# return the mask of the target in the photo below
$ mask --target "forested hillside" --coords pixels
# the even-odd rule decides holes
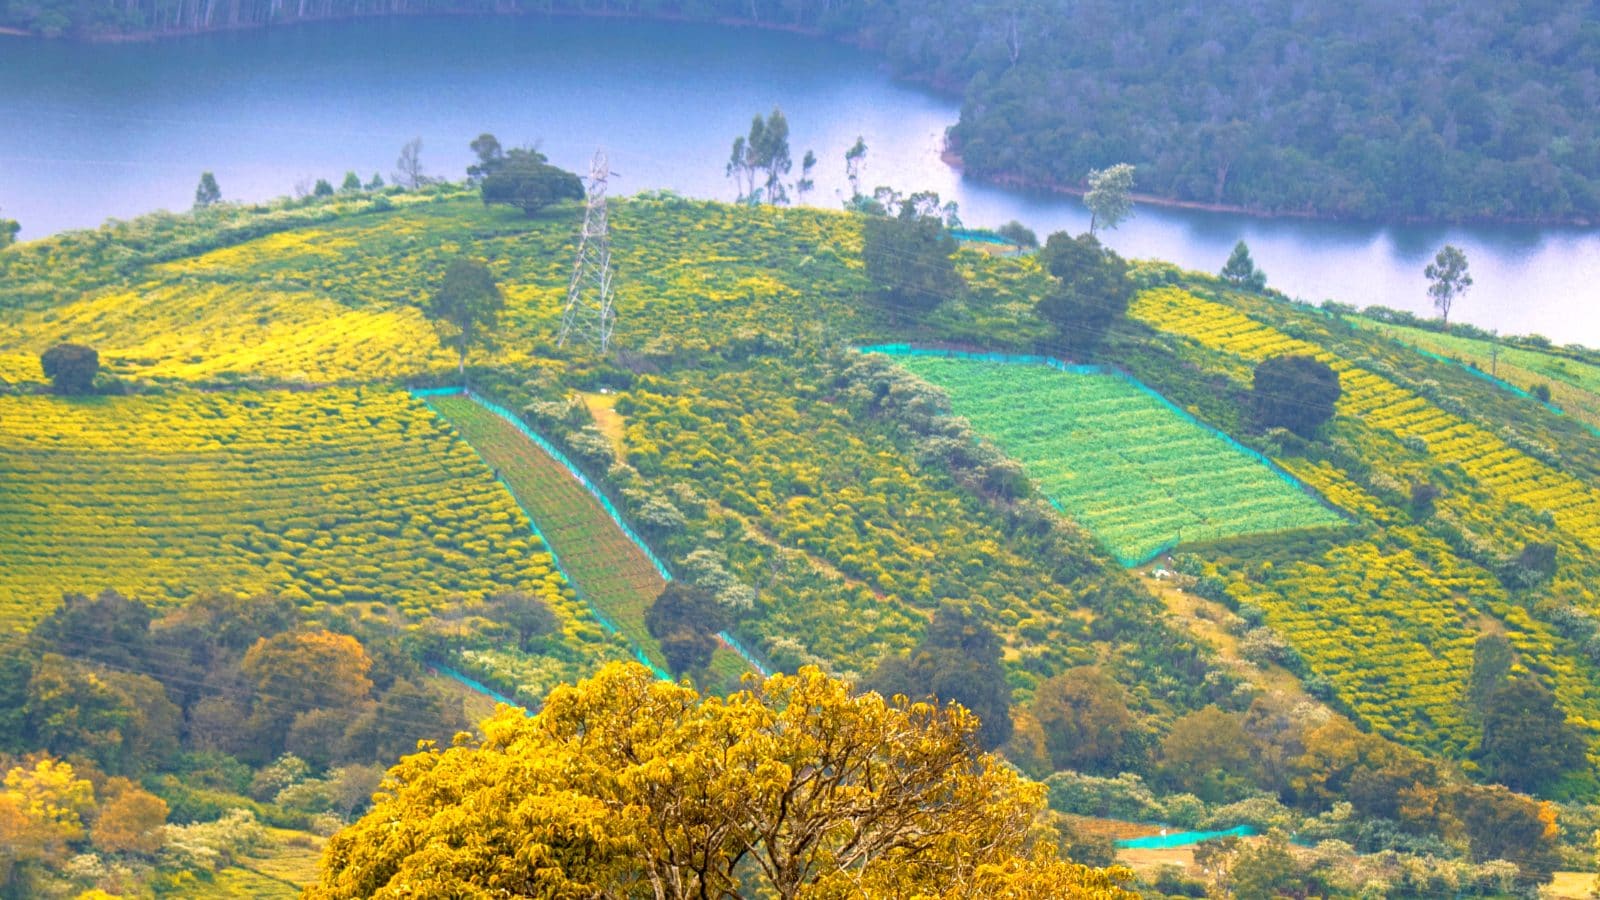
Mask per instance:
[[[961,727],[1045,787],[1018,787],[1027,809],[1173,826],[1277,830],[1258,845],[1219,851],[1215,870],[1268,878],[1271,893],[1505,894],[1585,862],[1600,813],[1594,763],[1600,743],[1600,454],[1588,425],[1459,366],[1348,324],[1341,310],[1308,308],[1156,262],[1125,263],[1090,239],[1055,237],[1039,252],[960,250],[933,219],[763,206],[731,206],[654,193],[613,201],[609,216],[620,313],[610,352],[556,340],[581,211],[569,202],[527,215],[450,184],[150,216],[0,250],[0,492],[0,608],[15,630],[0,681],[6,706],[0,810],[44,779],[77,799],[71,829],[17,817],[42,843],[14,859],[7,884],[102,887],[128,882],[215,887],[251,851],[212,832],[251,820],[327,834],[361,819],[379,765],[462,726],[462,677],[534,705],[583,697],[557,688],[636,651],[699,689],[652,688],[645,668],[601,677],[669,704],[696,730],[769,715],[728,692],[751,666],[729,654],[729,637],[778,672],[824,672],[882,694],[959,700],[979,717]],[[545,750],[597,759],[505,712],[459,746],[414,757],[397,771],[413,788],[378,807],[453,808],[450,792],[537,775]],[[440,299],[463,260],[486,273],[504,305],[460,372]],[[581,535],[608,503],[669,570],[560,564],[562,535]],[[373,819],[333,841],[323,882],[332,895],[359,894],[408,865],[361,841]],[[1325,369],[1340,389],[1306,422],[1312,392],[1295,393],[1281,422],[1260,385],[1263,365],[1288,356]],[[75,388],[45,351],[71,340],[94,345],[101,371]],[[1050,823],[1079,862],[1109,862],[1109,847],[1078,820]],[[95,824],[138,801],[137,841],[97,838]],[[604,817],[595,859],[627,870],[634,858]],[[460,385],[507,416],[462,396],[428,405],[403,389]],[[571,477],[531,436],[563,452],[598,494],[540,479]],[[1202,471],[1163,451],[1178,440],[1212,455]],[[659,749],[675,766],[705,763],[693,743]],[[1067,410],[1095,423],[1092,434],[1057,427]],[[607,725],[634,735],[655,725],[626,716]],[[565,769],[575,792],[607,785]],[[304,689],[286,673],[336,673]],[[609,573],[627,589],[584,591]],[[942,361],[907,351],[992,356]],[[450,864],[474,869],[468,840]],[[1162,894],[1204,889],[1178,878]]]
[[[875,47],[906,77],[963,94],[963,109],[949,142],[968,172],[981,178],[1079,190],[1089,170],[1124,162],[1137,166],[1137,190],[1156,197],[1263,212],[1397,220],[1585,222],[1600,218],[1600,126],[1592,113],[1600,101],[1600,20],[1590,4],[1488,2],[1462,5],[1423,0],[1306,5],[1279,0],[1208,7],[1151,2],[1020,0],[1011,3],[710,0],[701,2],[529,0],[134,0],[109,5],[67,0],[15,0],[0,8],[0,25],[43,34],[105,35],[189,32],[342,17],[451,12],[631,15],[795,27]]]

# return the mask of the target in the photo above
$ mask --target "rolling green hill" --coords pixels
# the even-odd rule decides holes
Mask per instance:
[[[1139,293],[1096,357],[1165,399],[1118,378],[914,358],[902,366],[851,347],[894,342],[1061,356],[1051,328],[1032,312],[1049,279],[1035,258],[956,254],[967,289],[918,319],[880,305],[861,266],[861,218],[819,210],[736,207],[652,194],[612,204],[620,315],[614,354],[554,345],[580,210],[565,204],[530,220],[444,186],[388,205],[342,200],[140,221],[0,252],[0,497],[0,594],[13,624],[36,622],[66,591],[117,587],[166,610],[209,588],[278,592],[327,620],[395,617],[403,650],[533,697],[621,650],[563,584],[495,470],[590,585],[586,590],[637,647],[651,648],[639,623],[660,576],[593,533],[593,496],[539,473],[518,430],[462,401],[437,400],[440,418],[402,388],[457,383],[418,305],[457,255],[483,259],[508,298],[495,350],[472,356],[466,378],[578,464],[679,578],[703,587],[733,612],[730,633],[780,670],[811,664],[856,679],[877,677],[885,660],[920,652],[938,614],[952,608],[995,635],[1016,729],[1003,751],[1049,784],[1060,809],[1122,809],[1150,785],[1171,808],[1197,825],[1288,822],[1351,842],[1381,826],[1395,833],[1370,845],[1487,857],[1491,801],[1536,818],[1535,804],[1473,782],[1517,779],[1516,761],[1482,751],[1486,706],[1473,682],[1534,684],[1589,750],[1590,765],[1515,783],[1572,805],[1561,812],[1584,840],[1600,722],[1600,452],[1585,423],[1324,311],[1225,289],[1213,279],[1149,262],[1133,266]],[[1333,419],[1314,440],[1254,427],[1249,394],[1254,364],[1283,352],[1317,356],[1338,372],[1344,391]],[[35,355],[59,339],[98,344],[123,395],[73,399],[47,393]],[[477,613],[479,599],[511,587],[537,594],[560,615],[555,635],[515,647]],[[1130,572],[1105,548],[1165,542],[1168,524],[1129,498],[1147,486],[1190,501],[1172,514],[1206,522],[1154,567]],[[1146,584],[1195,595],[1233,649],[1220,658]],[[1068,738],[1075,709],[1093,709],[1121,743],[1095,758]],[[1483,639],[1506,642],[1505,670],[1485,677],[1477,661]],[[1254,668],[1298,677],[1294,698],[1258,688]],[[1258,453],[1346,514],[1337,517],[1250,453]],[[725,682],[740,667],[727,659],[711,674]],[[1077,490],[1109,471],[1111,489]],[[606,397],[602,424],[584,398]],[[1528,873],[1549,863],[1524,853]]]

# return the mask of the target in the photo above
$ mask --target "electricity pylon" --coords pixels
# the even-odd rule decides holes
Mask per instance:
[[[615,319],[607,214],[606,194],[609,166],[605,150],[597,150],[592,162],[587,195],[587,205],[573,273],[570,283],[558,338],[558,346],[564,346],[569,339],[581,333],[591,334],[603,354],[608,350]]]

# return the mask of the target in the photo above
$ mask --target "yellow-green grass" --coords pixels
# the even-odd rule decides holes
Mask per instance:
[[[564,583],[516,504],[466,444],[420,402],[396,389],[344,388],[310,392],[250,392],[83,398],[0,396],[0,605],[0,623],[22,627],[50,611],[64,592],[95,592],[109,587],[159,605],[209,590],[245,593],[273,590],[307,605],[356,602],[391,605],[415,616],[504,589],[532,591],[554,605],[565,620],[565,636],[579,642],[601,638],[599,628],[563,590]]]
[[[1130,316],[1150,326],[1238,358],[1241,363],[1253,364],[1275,355],[1302,354],[1319,358],[1339,373],[1342,393],[1336,408],[1339,415],[1363,422],[1367,427],[1392,434],[1396,438],[1421,443],[1437,462],[1457,465],[1496,501],[1549,512],[1557,526],[1589,547],[1600,546],[1600,491],[1569,471],[1529,455],[1481,425],[1462,419],[1414,392],[1310,342],[1298,339],[1222,304],[1202,299],[1176,288],[1165,287],[1142,292],[1130,308]]]
[[[498,351],[474,355],[477,362],[521,367],[554,338],[570,276],[579,209],[563,204],[533,219],[465,197],[308,224],[122,273],[110,265],[96,267],[83,292],[64,292],[57,303],[7,305],[7,286],[0,283],[0,384],[41,382],[38,354],[64,340],[96,347],[108,372],[133,379],[209,383],[259,379],[275,383],[349,383],[452,369],[456,360],[443,350],[421,309],[451,260],[467,254],[487,261],[506,297]],[[842,327],[858,316],[860,220],[840,213],[627,198],[614,204],[612,256],[622,310],[615,337],[620,345],[651,353],[703,347],[760,333],[788,338],[823,326]]]
[[[1018,462],[1045,494],[1099,538],[1124,563],[1143,561],[1161,549],[1179,544],[1296,529],[1337,526],[1345,521],[1287,478],[1230,441],[1184,417],[1154,395],[1113,374],[1074,374],[1045,365],[914,355],[896,357],[896,363],[947,392],[953,411]]]
[[[1351,315],[1345,320],[1358,327],[1376,332],[1423,350],[1468,364],[1526,391],[1542,384],[1549,388],[1551,402],[1567,413],[1593,426],[1600,427],[1600,367],[1559,355],[1522,347],[1502,344],[1497,348],[1488,341],[1412,327],[1387,324]]]

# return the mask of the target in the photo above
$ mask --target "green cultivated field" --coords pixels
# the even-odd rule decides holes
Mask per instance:
[[[1099,538],[1124,563],[1140,562],[1174,542],[1188,543],[1276,531],[1343,524],[1340,517],[1229,442],[1182,417],[1154,397],[1115,375],[1073,375],[1048,366],[920,356],[895,357],[898,364],[947,392],[954,411],[1020,463],[1047,496]]]

